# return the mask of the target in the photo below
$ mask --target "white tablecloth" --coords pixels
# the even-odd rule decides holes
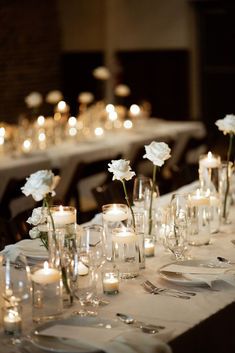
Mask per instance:
[[[228,305],[234,302],[235,292],[235,287],[222,281],[217,281],[213,283],[212,287],[206,286],[184,287],[166,281],[161,278],[158,272],[159,268],[165,264],[174,261],[172,255],[168,252],[160,244],[156,248],[155,257],[146,259],[146,269],[140,271],[140,275],[134,279],[130,280],[122,280],[120,284],[120,294],[112,296],[103,296],[111,302],[106,306],[98,307],[99,317],[115,318],[117,312],[126,313],[133,317],[150,323],[163,325],[167,327],[156,336],[167,342],[186,332]],[[189,253],[193,259],[216,260],[217,256],[221,256],[231,260],[231,262],[235,262],[235,246],[231,242],[235,237],[235,226],[234,222],[235,214],[235,206],[231,207],[230,218],[234,223],[222,226],[219,233],[212,235],[210,244],[204,246],[190,247]],[[140,284],[145,280],[146,278],[160,286],[196,291],[196,295],[188,300],[181,299],[160,295],[154,295],[146,293]],[[30,304],[24,304],[24,328],[25,332],[29,332],[32,328],[32,323],[30,313]],[[79,310],[79,305],[75,303],[73,307],[66,311],[66,315],[75,310]],[[4,348],[0,344],[0,349],[7,353],[12,352],[12,349]],[[191,185],[186,187],[186,191],[196,186],[196,182]],[[98,287],[99,294],[102,295],[101,282]],[[123,333],[126,327],[123,323]],[[223,328],[223,323],[221,323],[221,331]]]

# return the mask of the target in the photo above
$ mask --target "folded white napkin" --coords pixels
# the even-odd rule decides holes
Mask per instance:
[[[12,262],[16,262],[18,256],[21,254],[25,255],[27,257],[29,264],[31,263],[35,263],[39,262],[48,257],[48,253],[46,249],[42,244],[41,240],[38,238],[33,240],[29,239],[25,239],[18,242],[17,243],[6,246],[2,252],[0,253],[5,254],[6,254],[10,257],[10,261]]]
[[[193,266],[182,265],[174,263],[164,267],[161,272],[175,273],[182,274],[183,278],[190,281],[197,282],[203,282],[212,287],[212,282],[217,280],[224,281],[228,283],[233,286],[235,286],[235,267],[233,270],[230,264],[221,264],[221,268],[219,265],[215,267]]]
[[[147,334],[137,331],[128,330],[125,332],[119,328],[112,328],[112,329],[92,327],[86,327],[67,325],[54,325],[39,332],[41,333],[39,334],[63,338],[67,338],[66,343],[72,346],[88,348],[95,348],[107,353],[146,353],[144,352],[153,353],[171,353],[171,350],[169,346],[154,335]]]

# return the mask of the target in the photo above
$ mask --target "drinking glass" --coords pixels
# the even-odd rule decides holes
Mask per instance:
[[[93,253],[90,249],[85,247],[82,247],[77,250],[78,256],[78,260],[74,268],[74,272],[76,279],[76,285],[73,290],[74,295],[79,301],[82,308],[78,313],[78,315],[85,316],[91,314],[91,312],[84,308],[85,307],[90,305],[95,306],[99,303],[95,300],[96,296],[96,272],[93,266]],[[96,314],[93,311],[92,314]]]
[[[134,181],[133,194],[133,204],[138,208],[144,208],[146,197],[147,190],[149,192],[150,192],[152,187],[152,182],[151,178],[145,177],[136,177]]]
[[[83,248],[91,251],[93,266],[97,271],[105,262],[104,239],[104,230],[103,226],[96,224],[91,224],[93,225],[83,226],[79,241],[79,248]]]
[[[29,298],[31,293],[31,283],[30,270],[25,256],[21,255],[20,254],[17,258],[20,268],[20,272],[14,264],[11,264],[10,257],[6,254],[4,254],[3,257],[1,273],[2,279],[3,288],[1,293],[3,298],[10,306],[14,306]]]
[[[171,201],[170,206],[166,213],[165,239],[165,244],[168,249],[172,252],[177,260],[184,260],[185,251],[187,250],[188,227],[187,225],[188,221],[187,212],[187,203],[185,195],[173,194]]]

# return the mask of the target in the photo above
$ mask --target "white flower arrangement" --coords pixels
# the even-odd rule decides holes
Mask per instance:
[[[220,131],[223,131],[224,134],[235,134],[235,115],[231,114],[227,115],[226,115],[224,119],[220,119],[215,122],[215,123]]]
[[[45,100],[47,103],[55,105],[56,104],[60,101],[63,100],[63,95],[61,91],[57,90],[53,90],[48,92],[45,98]]]
[[[35,108],[39,107],[42,103],[43,102],[43,98],[41,94],[41,93],[35,91],[33,92],[32,92],[28,95],[25,97],[25,102],[28,108]]]
[[[95,78],[99,80],[107,80],[109,79],[111,74],[110,73],[109,69],[104,66],[100,66],[96,68],[95,68],[92,73]]]
[[[56,195],[54,190],[58,183],[61,177],[53,175],[52,171],[46,170],[41,170],[29,175],[31,176],[25,180],[27,180],[25,185],[21,188],[22,192],[27,196],[32,195],[35,201],[40,201],[44,199],[48,196],[52,196]]]
[[[123,159],[119,159],[121,160],[112,160],[108,165],[108,171],[114,174],[112,180],[118,180],[122,182],[123,187],[126,201],[129,208],[131,212],[132,217],[133,227],[135,230],[135,223],[134,214],[130,203],[129,200],[126,188],[125,181],[131,180],[132,178],[135,174],[135,172],[131,171],[130,163],[131,162]]]
[[[152,211],[153,195],[155,187],[156,179],[156,174],[157,166],[160,167],[164,164],[165,160],[169,159],[171,156],[170,154],[171,150],[167,144],[163,142],[158,142],[152,141],[150,145],[146,145],[145,148],[146,154],[142,157],[149,159],[153,164],[153,173],[152,184],[150,200],[149,211],[149,234],[153,233],[152,232]]]

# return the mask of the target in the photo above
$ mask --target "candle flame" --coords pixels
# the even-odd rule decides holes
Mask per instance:
[[[47,261],[45,261],[44,264],[44,270],[47,271],[49,267],[49,265]]]

